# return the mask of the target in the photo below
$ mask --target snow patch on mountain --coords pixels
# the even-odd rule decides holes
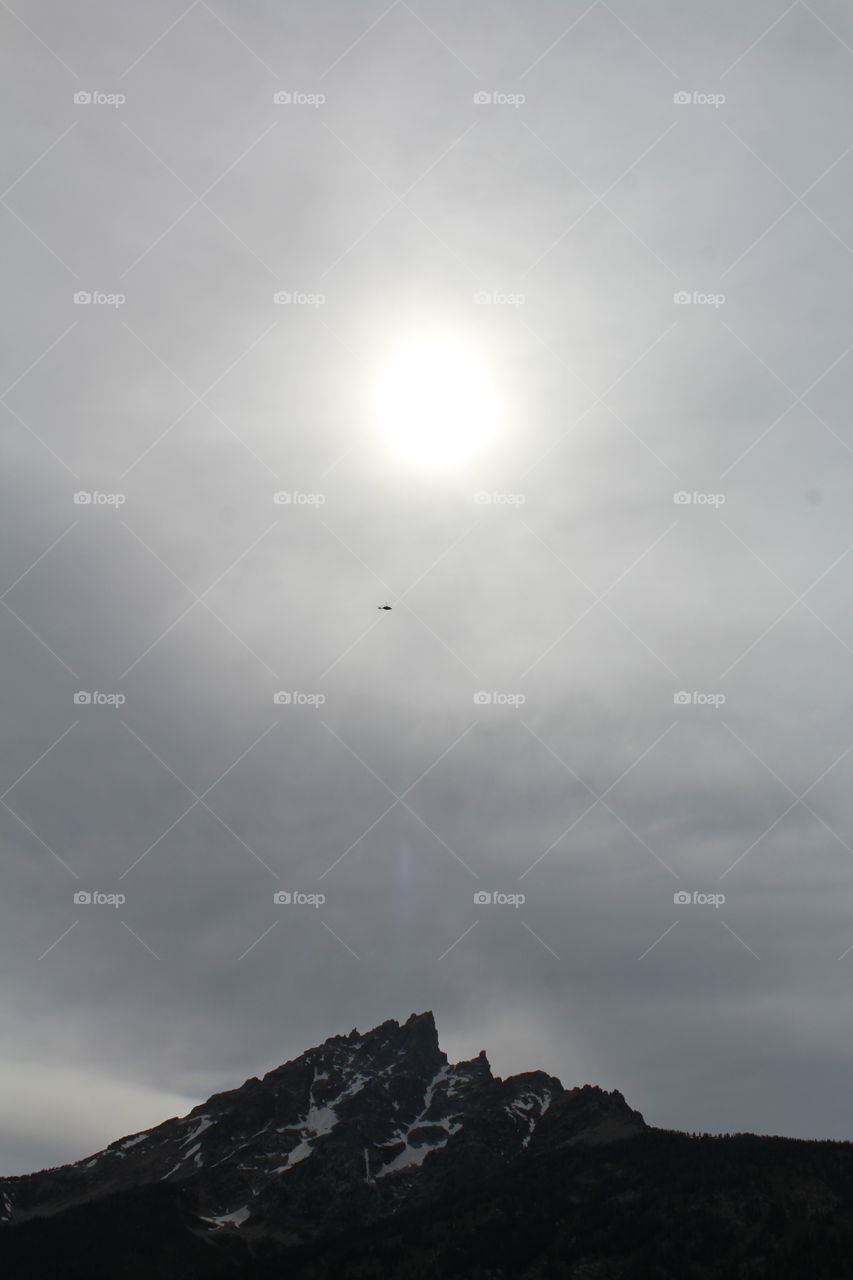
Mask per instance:
[[[196,1117],[194,1123],[197,1122],[196,1126],[192,1132],[184,1139],[180,1145],[184,1145],[193,1141],[206,1131],[206,1129],[212,1126],[213,1122],[206,1114],[205,1116]],[[134,1141],[139,1141],[139,1138]],[[143,1137],[148,1135],[142,1135]]]
[[[226,1214],[210,1217],[202,1217],[202,1220],[210,1223],[217,1227],[228,1225],[232,1225],[238,1227],[250,1216],[250,1210],[247,1205]]]
[[[442,1083],[450,1080],[451,1084],[447,1091],[448,1095],[452,1092],[453,1074],[444,1066],[433,1078],[425,1091],[422,1109],[414,1121],[403,1129],[398,1129],[393,1137],[383,1145],[387,1147],[404,1143],[403,1150],[396,1155],[379,1169],[376,1176],[382,1177],[411,1166],[420,1166],[430,1152],[445,1146],[451,1135],[461,1129],[461,1124],[452,1124],[448,1117],[432,1120],[426,1119],[436,1091]],[[410,1142],[410,1138],[417,1136],[417,1131],[426,1128],[443,1128],[448,1136],[439,1140],[431,1140],[421,1134],[421,1142]]]
[[[522,1146],[526,1148],[538,1121],[547,1110],[552,1100],[550,1092],[544,1098],[536,1094],[528,1092],[504,1107],[504,1111],[513,1118],[518,1118],[526,1120],[528,1124],[528,1132],[522,1142]]]
[[[147,1132],[128,1138],[122,1141],[121,1146],[125,1151],[134,1146],[135,1146],[144,1141],[151,1135]]]

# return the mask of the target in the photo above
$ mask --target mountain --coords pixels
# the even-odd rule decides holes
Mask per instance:
[[[77,1164],[0,1180],[0,1273],[5,1277],[74,1280],[335,1280],[452,1276],[476,1280],[563,1278],[575,1280],[682,1280],[853,1276],[853,1148],[847,1143],[810,1143],[748,1135],[714,1139],[652,1129],[618,1094],[587,1085],[566,1090],[556,1078],[537,1070],[502,1080],[493,1076],[485,1054],[451,1066],[441,1050],[432,1013],[421,1013],[400,1024],[391,1019],[367,1033],[337,1036],[242,1087],[215,1095],[185,1116],[124,1138]]]

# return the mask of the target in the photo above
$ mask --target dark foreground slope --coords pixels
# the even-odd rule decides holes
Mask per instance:
[[[0,1179],[0,1275],[9,1280],[368,1280],[459,1277],[463,1280],[787,1280],[853,1280],[853,1145],[742,1135],[718,1139],[650,1129],[619,1095],[588,1086],[567,1090],[541,1071],[501,1080],[492,1076],[485,1056],[451,1066],[439,1048],[431,1014],[332,1039],[278,1069],[153,1130],[121,1140],[86,1162],[19,1178]]]

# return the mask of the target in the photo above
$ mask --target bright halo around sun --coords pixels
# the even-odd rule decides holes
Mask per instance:
[[[399,348],[379,378],[376,401],[379,424],[392,451],[410,463],[434,467],[448,467],[467,461],[486,447],[497,431],[498,398],[488,371],[476,353],[464,341],[443,337],[423,337],[408,342]]]

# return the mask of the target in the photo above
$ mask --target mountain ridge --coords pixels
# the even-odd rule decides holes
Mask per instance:
[[[0,1267],[5,1277],[74,1280],[275,1280],[382,1280],[386,1277],[550,1280],[670,1280],[782,1280],[802,1274],[804,1249],[831,1254],[833,1271],[808,1267],[812,1280],[853,1276],[853,1189],[853,1146],[746,1135],[715,1139],[650,1128],[619,1092],[587,1084],[568,1088],[544,1070],[494,1077],[485,1051],[454,1065],[441,1049],[431,1011],[329,1039],[243,1085],[216,1093],[184,1115],[124,1137],[74,1164],[0,1179]]]

